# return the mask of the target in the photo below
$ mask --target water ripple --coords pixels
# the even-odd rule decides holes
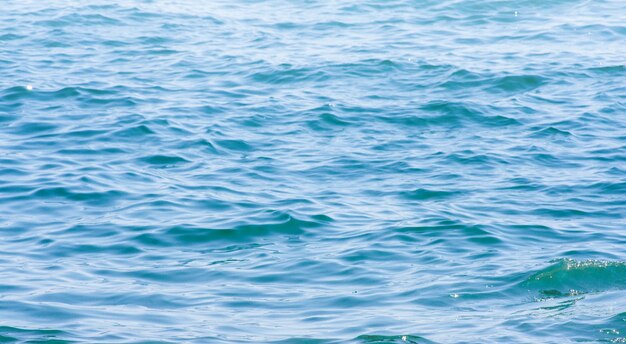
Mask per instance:
[[[54,1],[8,1],[0,14],[0,231],[0,342],[31,343],[434,343],[623,342],[626,284],[624,222],[626,214],[626,121],[623,4],[619,1],[421,1],[216,1],[200,4],[190,0]]]

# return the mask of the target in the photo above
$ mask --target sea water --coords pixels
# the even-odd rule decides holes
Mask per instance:
[[[623,0],[422,0],[332,0],[119,0],[4,0],[0,10],[0,343],[519,343],[626,342],[626,5]]]

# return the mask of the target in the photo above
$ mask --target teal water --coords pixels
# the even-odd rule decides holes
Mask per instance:
[[[622,0],[573,1],[369,0],[63,1],[7,0],[0,11],[0,343],[591,343],[626,341],[626,6]]]

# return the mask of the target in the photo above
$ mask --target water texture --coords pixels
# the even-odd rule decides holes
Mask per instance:
[[[6,0],[0,15],[0,343],[589,343],[626,342],[626,3],[621,0],[484,0],[364,1],[262,0],[63,1]]]

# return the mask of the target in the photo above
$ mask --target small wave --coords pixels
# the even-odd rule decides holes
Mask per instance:
[[[441,240],[431,241],[431,244],[448,244],[457,240],[461,240],[484,246],[493,246],[502,244],[504,242],[486,226],[471,224],[467,224],[460,221],[456,221],[444,219],[430,219],[421,223],[394,228],[393,232],[403,235],[407,235],[417,238],[437,238]]]
[[[527,92],[535,89],[547,83],[547,79],[540,76],[534,75],[514,75],[510,76],[506,76],[497,78],[491,82],[493,85],[489,87],[489,89],[507,92]]]
[[[52,132],[59,127],[53,124],[42,122],[28,122],[26,123],[21,123],[11,128],[10,133],[21,136],[35,136],[43,134]]]
[[[10,33],[11,34],[6,34],[0,35],[0,41],[5,41],[18,40],[26,37],[27,36]]]
[[[512,94],[528,92],[536,89],[546,84],[549,80],[545,77],[537,75],[526,74],[514,75],[499,75],[475,73],[465,70],[458,70],[451,74],[447,80],[438,86],[450,91],[464,91],[476,89],[484,90],[491,93],[505,93]]]
[[[419,188],[412,191],[406,191],[401,193],[402,196],[408,199],[413,200],[423,201],[430,200],[441,200],[449,198],[459,194],[461,192],[455,191],[431,190],[427,189]]]
[[[266,71],[258,72],[251,75],[253,81],[276,85],[293,84],[303,82],[317,82],[326,80],[331,77],[322,70],[316,68],[306,67],[299,68],[288,65],[282,65],[276,68]]]
[[[115,18],[110,17],[100,14],[83,14],[74,13],[70,14],[64,15],[54,19],[45,20],[38,22],[39,25],[58,28],[59,27],[66,27],[79,25],[82,26],[108,26],[113,25],[117,26],[124,25],[123,22]]]
[[[235,151],[245,152],[249,152],[253,150],[253,147],[245,141],[241,139],[224,139],[220,140],[215,140],[215,142],[218,146],[228,150]]]
[[[391,123],[395,123],[408,126],[429,127],[460,127],[468,125],[477,125],[487,127],[502,127],[521,124],[516,119],[498,114],[491,114],[498,109],[492,109],[488,107],[469,103],[437,100],[431,101],[419,107],[422,113],[418,114],[387,116],[380,118],[383,120]]]
[[[530,134],[530,137],[539,138],[553,138],[560,137],[564,138],[569,137],[574,135],[569,131],[557,128],[553,126],[547,126],[549,127],[537,128],[530,128],[536,130]]]
[[[111,141],[126,140],[139,140],[146,139],[155,133],[151,128],[144,124],[139,124],[139,125],[122,128],[115,131],[111,131],[109,135],[106,136],[106,139]]]
[[[626,74],[626,64],[622,65],[604,66],[588,68],[588,71],[599,74],[611,76],[622,75]]]
[[[567,296],[587,293],[600,292],[611,290],[622,290],[626,289],[626,263],[622,262],[606,261],[597,260],[579,261],[571,259],[562,259],[550,266],[534,273],[523,282],[521,286],[530,290],[536,291],[547,296]]]
[[[315,131],[325,131],[337,129],[341,129],[351,125],[351,122],[343,119],[338,116],[331,113],[326,112],[319,115],[316,119],[307,121],[307,126],[311,129]]]
[[[48,329],[30,329],[6,326],[0,326],[0,342],[5,343],[15,343],[19,342],[38,343],[59,343],[57,344],[73,343],[74,341],[68,339],[72,337],[67,332],[58,330]]]
[[[9,101],[25,99],[44,100],[55,100],[76,97],[80,95],[79,89],[74,87],[66,87],[53,91],[38,90],[38,89],[31,90],[25,86],[16,86],[3,90],[0,99],[2,101]]]
[[[380,344],[391,344],[395,343],[400,344],[406,343],[417,344],[432,344],[435,343],[423,337],[415,335],[362,335],[357,337],[354,341],[355,343]]]
[[[125,192],[117,190],[110,190],[98,192],[83,192],[75,191],[69,188],[63,187],[51,187],[49,188],[41,188],[35,191],[30,195],[31,199],[62,199],[71,201],[84,202],[94,205],[105,206],[117,201],[129,195]]]
[[[179,156],[171,155],[163,155],[157,154],[159,155],[151,155],[140,158],[138,160],[150,165],[161,166],[171,166],[178,165],[184,163],[188,163],[189,161]]]
[[[207,228],[191,225],[183,225],[171,227],[154,233],[143,233],[134,239],[145,245],[185,245],[204,244],[214,242],[249,242],[257,238],[278,235],[297,236],[305,234],[308,229],[321,227],[327,223],[327,220],[312,217],[307,220],[299,219],[293,216],[283,212],[271,212],[269,221],[258,219],[257,221],[249,220],[229,228]]]

